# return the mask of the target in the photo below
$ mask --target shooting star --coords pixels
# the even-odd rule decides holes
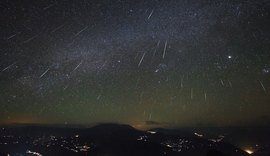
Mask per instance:
[[[71,71],[73,72],[79,68],[83,61],[81,59],[81,62]]]
[[[259,82],[261,86],[264,91],[265,93],[266,91],[266,89],[263,83],[259,80]]]
[[[207,92],[205,90],[204,94],[205,102],[207,99]]]
[[[167,47],[167,40],[166,40],[163,52],[163,60],[165,58]]]
[[[36,35],[24,41],[23,42],[23,43],[27,43],[31,41],[37,37],[38,37],[39,34]]]
[[[79,35],[89,27],[87,26],[85,27],[75,34],[74,37],[78,36]]]
[[[224,86],[224,82],[221,78],[220,81],[222,85],[223,86]]]
[[[44,11],[56,5],[56,3],[55,3],[53,4],[52,4],[48,6],[43,8]]]
[[[148,17],[148,21],[150,19],[154,11],[154,8],[149,15]]]
[[[59,26],[52,30],[51,33],[53,33],[57,31],[65,26],[65,24],[63,24]]]
[[[142,56],[138,64],[138,66],[139,68],[143,60],[146,53],[146,51]]]
[[[50,66],[45,72],[41,74],[39,78],[41,78],[50,70]]]
[[[17,63],[15,62],[13,63],[2,70],[1,72],[3,72],[10,68]]]
[[[10,36],[7,38],[7,40],[11,39],[17,35],[18,34],[14,34]]]
[[[192,101],[193,97],[193,88],[191,88],[191,95],[190,96]]]
[[[152,111],[149,115],[149,121],[151,121],[152,117]]]

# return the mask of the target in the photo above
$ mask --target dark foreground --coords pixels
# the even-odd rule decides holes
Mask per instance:
[[[241,149],[229,143],[226,139],[224,135],[220,135],[212,139],[207,138],[200,133],[196,133],[177,130],[178,131],[159,129],[154,129],[150,131],[140,131],[129,126],[125,125],[104,124],[89,129],[69,128],[56,128],[36,126],[5,126],[1,128],[0,135],[0,155],[7,156],[71,156],[123,156],[159,156],[163,155],[172,156],[248,156],[249,154]],[[256,156],[266,156],[270,155],[267,149],[261,149],[251,155]]]

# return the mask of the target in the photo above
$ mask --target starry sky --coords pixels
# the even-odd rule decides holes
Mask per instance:
[[[270,123],[270,1],[268,0],[148,0],[35,0],[1,0],[0,7],[0,123],[31,123],[54,124],[86,124],[112,122],[129,124],[137,126],[178,126],[211,125],[217,126],[240,125],[265,125]]]

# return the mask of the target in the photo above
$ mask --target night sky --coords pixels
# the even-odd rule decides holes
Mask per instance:
[[[130,124],[136,127],[155,126],[161,127],[202,126],[206,125],[217,126],[240,125],[267,125],[270,120],[270,0],[112,0],[1,0],[0,7],[0,123],[31,123],[54,124],[88,124],[109,122]]]

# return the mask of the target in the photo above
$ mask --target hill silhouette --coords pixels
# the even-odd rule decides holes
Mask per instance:
[[[68,156],[84,155],[99,156],[104,156],[108,155],[113,156],[164,156],[162,155],[175,156],[189,155],[196,156],[209,156],[214,155],[219,156],[247,156],[247,153],[227,142],[213,142],[201,137],[196,136],[192,133],[181,130],[170,130],[158,128],[150,131],[144,131],[138,130],[128,125],[118,124],[109,124],[100,124],[90,128],[75,128],[53,127],[34,125],[6,127],[1,129],[0,147],[1,155],[22,155],[33,151],[46,156],[59,156],[63,155]]]

